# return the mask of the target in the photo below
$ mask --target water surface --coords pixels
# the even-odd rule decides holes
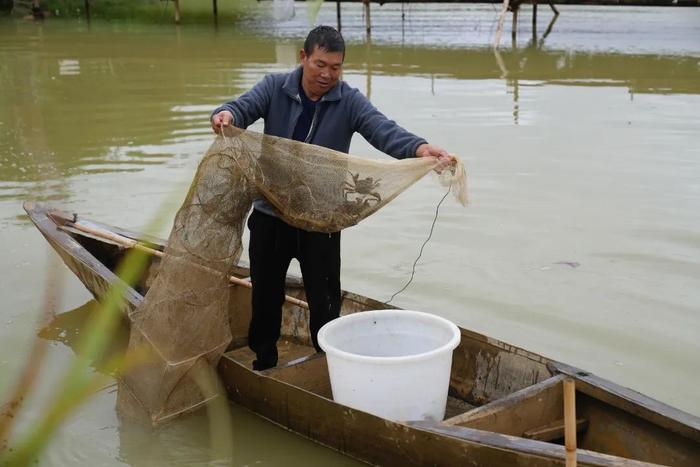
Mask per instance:
[[[497,12],[491,5],[410,6],[402,24],[400,4],[374,8],[372,41],[365,37],[360,5],[343,5],[343,31],[349,41],[344,78],[402,125],[461,156],[469,170],[471,205],[465,209],[446,199],[411,286],[393,301],[399,306],[436,313],[475,330],[580,367],[699,415],[700,295],[700,115],[700,8],[559,7],[562,14],[543,39],[552,14],[542,7],[534,40],[527,7],[514,48],[507,29],[500,55],[491,50]],[[0,20],[0,241],[4,268],[0,281],[0,393],[6,393],[38,328],[37,320],[52,267],[60,272],[47,290],[58,292],[49,305],[66,314],[41,336],[51,343],[40,388],[30,401],[25,421],[40,415],[55,382],[74,356],[70,337],[79,332],[90,296],[76,278],[62,266],[20,208],[24,199],[44,201],[107,223],[140,231],[157,212],[171,219],[212,136],[206,119],[216,105],[247,90],[267,72],[290,70],[308,26],[304,5],[297,5],[295,17],[274,22],[264,4],[240,25],[188,24],[179,28],[166,24],[49,21],[39,24],[4,19]],[[114,411],[115,387],[107,386],[68,422],[40,463],[46,465],[205,465],[210,459],[206,417],[191,417],[154,435],[119,425]],[[443,189],[429,176],[374,216],[343,233],[343,287],[384,301],[404,285],[431,223]],[[283,431],[234,406],[234,464],[239,465],[341,465],[355,462]],[[350,152],[364,157],[383,157],[357,135]],[[323,5],[318,21],[335,23],[335,4]],[[166,238],[168,222],[149,232]]]

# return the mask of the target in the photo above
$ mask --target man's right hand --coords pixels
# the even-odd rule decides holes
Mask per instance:
[[[229,126],[233,124],[233,116],[231,112],[227,111],[221,111],[213,116],[211,120],[211,124],[212,128],[215,133],[219,134],[221,133],[221,129]]]

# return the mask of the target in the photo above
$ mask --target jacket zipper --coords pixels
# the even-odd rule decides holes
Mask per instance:
[[[301,114],[299,114],[299,116],[291,123],[293,123],[291,127],[290,126],[290,131],[289,138],[291,139],[295,128],[298,122],[298,119]],[[296,102],[302,106],[302,113],[303,111],[303,105],[299,94],[298,94],[293,97]]]
[[[321,102],[323,102],[326,96],[323,96],[319,101],[316,106],[310,127],[309,131],[303,143],[309,143],[316,121],[320,106]],[[298,103],[303,105],[299,94],[295,95],[295,99]]]
[[[323,102],[323,97],[318,103],[315,108],[314,114],[312,118],[312,120],[309,131],[304,141],[304,142],[309,144],[312,133],[313,130],[315,125],[321,102]]]

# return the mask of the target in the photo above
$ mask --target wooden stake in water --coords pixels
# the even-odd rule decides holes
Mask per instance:
[[[336,0],[336,4],[337,24],[337,29],[340,33],[342,29],[341,18],[341,5],[340,0]]]
[[[176,24],[180,24],[181,20],[181,16],[179,0],[173,0],[174,4],[175,16],[175,22]]]
[[[503,0],[503,4],[500,12],[498,22],[494,43],[494,48],[498,48],[500,46],[500,42],[504,24],[505,16],[508,10],[509,5],[511,0]]]
[[[365,16],[366,28],[366,32],[368,36],[371,34],[371,30],[370,9],[370,0],[363,0]]]
[[[577,463],[576,454],[577,445],[576,438],[576,419],[575,396],[575,383],[573,379],[568,378],[563,381],[564,401],[564,413],[565,435],[566,461],[566,467],[576,467]]]

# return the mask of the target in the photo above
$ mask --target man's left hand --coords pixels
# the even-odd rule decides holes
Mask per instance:
[[[456,160],[454,156],[450,155],[446,150],[440,147],[425,143],[418,146],[416,153],[416,157],[432,157],[437,158],[438,164],[435,169],[439,174],[446,168],[454,164]]]

